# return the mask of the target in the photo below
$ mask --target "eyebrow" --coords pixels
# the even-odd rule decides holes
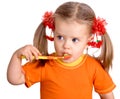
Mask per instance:
[[[55,34],[60,35],[66,36],[65,35],[65,34],[60,32],[55,32]]]

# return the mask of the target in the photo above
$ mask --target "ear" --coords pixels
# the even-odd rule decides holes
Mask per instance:
[[[89,39],[88,37],[88,42],[89,42],[94,39],[94,35],[90,35]]]
[[[90,35],[88,38],[88,40],[87,44],[85,48],[88,49],[88,43],[92,41],[94,39],[94,35]]]
[[[87,44],[85,48],[86,49],[88,49],[88,43],[94,39],[94,35],[90,35],[88,38]]]

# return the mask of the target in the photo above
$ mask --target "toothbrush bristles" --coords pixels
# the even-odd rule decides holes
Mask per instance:
[[[71,57],[69,54],[64,54],[64,59],[67,59]]]

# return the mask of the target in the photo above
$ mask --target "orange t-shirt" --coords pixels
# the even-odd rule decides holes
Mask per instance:
[[[112,80],[108,73],[104,71],[100,64],[93,58],[91,56],[85,55],[81,62],[79,62],[79,64],[77,60],[77,64],[75,62],[75,66],[64,66],[67,64],[62,64],[62,63],[56,60],[50,60],[47,62],[46,62],[45,66],[40,66],[39,63],[39,59],[38,61],[30,62],[26,63],[23,67],[23,69],[25,72],[26,86],[29,87],[35,83],[40,82],[40,87],[41,99],[92,99],[92,91],[94,86],[95,91],[100,94],[104,94],[112,91],[115,87],[115,85]]]

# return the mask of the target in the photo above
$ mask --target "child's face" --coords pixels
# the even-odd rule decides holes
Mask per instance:
[[[64,59],[63,62],[72,62],[79,58],[83,53],[83,52],[87,45],[87,43],[90,39],[91,38],[90,35],[88,27],[86,24],[80,24],[74,21],[70,22],[68,21],[64,21],[61,19],[57,18],[55,21],[55,25],[54,40],[55,49],[58,56],[63,56],[65,54],[69,54],[72,56],[68,59]]]

